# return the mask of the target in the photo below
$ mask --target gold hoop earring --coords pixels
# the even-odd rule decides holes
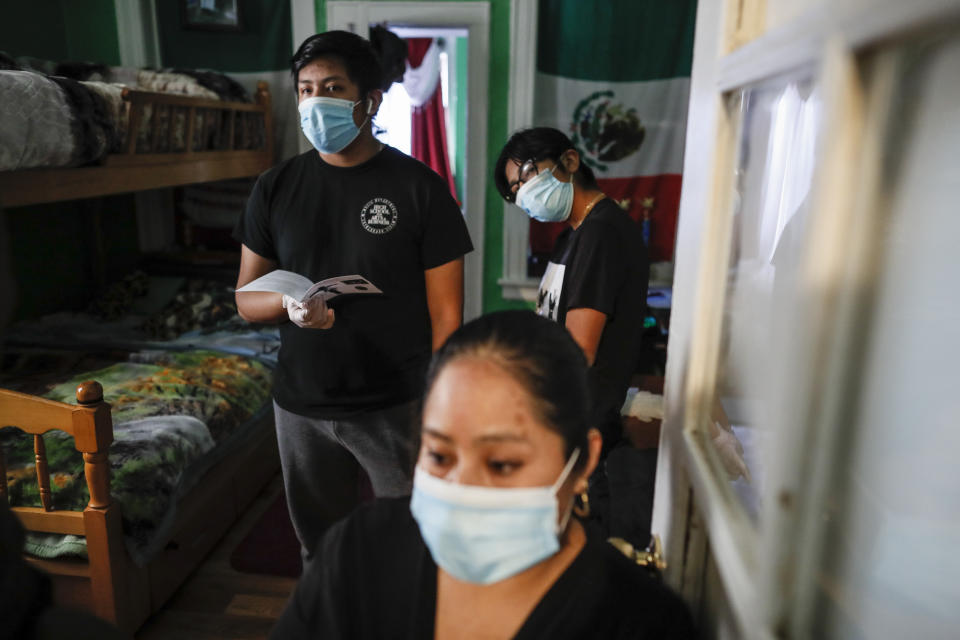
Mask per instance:
[[[587,491],[583,491],[578,496],[580,504],[578,504],[575,498],[573,509],[574,513],[580,518],[584,519],[589,517],[590,513],[590,506]]]

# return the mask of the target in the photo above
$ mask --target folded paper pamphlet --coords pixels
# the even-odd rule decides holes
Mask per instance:
[[[237,289],[238,292],[255,291],[265,291],[285,294],[300,302],[305,302],[314,297],[318,296],[327,301],[339,296],[349,294],[379,294],[383,292],[363,276],[357,275],[340,276],[326,279],[316,283],[301,275],[290,271],[282,270],[274,270]]]

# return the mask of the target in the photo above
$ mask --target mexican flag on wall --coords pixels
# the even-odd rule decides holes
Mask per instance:
[[[680,192],[696,7],[696,0],[539,0],[535,113],[535,126],[552,126],[569,135],[583,159],[593,170],[603,191],[618,202],[638,222],[649,219],[650,262],[672,260]],[[555,237],[565,225],[546,225],[533,222],[530,232],[532,250],[550,252]]]

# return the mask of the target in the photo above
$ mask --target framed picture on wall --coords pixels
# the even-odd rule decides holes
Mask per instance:
[[[239,0],[181,0],[182,6],[182,24],[185,29],[228,31],[241,31],[242,27]]]

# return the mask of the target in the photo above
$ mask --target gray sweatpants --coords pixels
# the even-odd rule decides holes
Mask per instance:
[[[320,536],[332,523],[350,513],[359,503],[358,489],[359,467],[363,468],[370,479],[376,497],[397,497],[411,494],[412,474],[417,452],[413,415],[415,403],[410,402],[385,409],[336,420],[328,420],[303,416],[289,412],[274,403],[276,425],[284,486],[292,524],[300,542],[304,563],[312,557]]]

